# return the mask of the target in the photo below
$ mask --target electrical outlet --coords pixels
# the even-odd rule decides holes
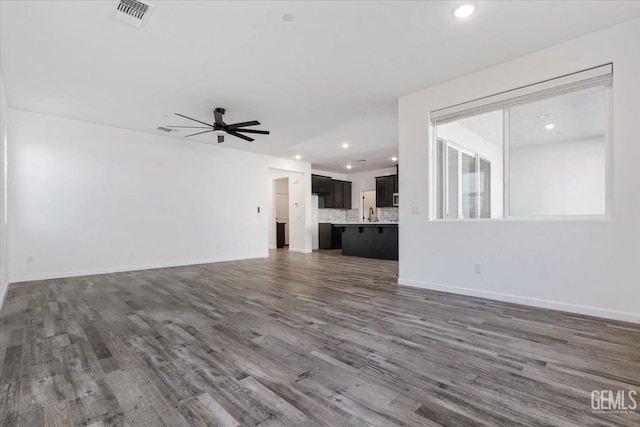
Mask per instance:
[[[422,209],[421,206],[412,206],[412,214],[420,214],[422,213]]]
[[[481,264],[476,262],[475,264],[474,262],[474,272],[477,273],[481,273]]]

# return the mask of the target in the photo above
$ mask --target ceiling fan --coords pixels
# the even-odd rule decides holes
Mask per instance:
[[[241,133],[263,134],[268,135],[270,131],[247,129],[243,127],[260,125],[259,121],[252,121],[230,124],[226,124],[223,120],[223,116],[225,113],[225,108],[214,108],[214,123],[210,124],[199,120],[194,119],[178,113],[175,113],[176,115],[202,124],[207,126],[165,126],[168,128],[179,128],[202,129],[208,129],[203,131],[198,132],[185,136],[189,137],[211,132],[216,133],[218,143],[224,142],[224,135],[227,134],[243,139],[250,142],[255,140]]]

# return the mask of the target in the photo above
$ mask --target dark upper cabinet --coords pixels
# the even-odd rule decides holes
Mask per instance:
[[[333,191],[334,207],[337,208],[343,208],[344,206],[344,182],[335,180],[333,182]]]
[[[376,177],[376,207],[386,207],[386,177]]]
[[[316,175],[312,175],[312,193],[316,193],[319,197],[318,202],[318,208],[328,208],[351,209],[352,183],[347,181],[333,180],[333,179]]]
[[[331,180],[331,188],[329,193],[324,194],[324,196],[320,195],[318,196],[322,198],[324,198],[324,208],[336,208],[335,201],[334,193],[335,187],[334,182],[335,181]]]
[[[312,175],[312,193],[322,195],[328,194],[332,192],[332,178],[328,177],[316,175]]]
[[[390,176],[376,177],[376,207],[393,207],[393,194],[398,192],[398,182],[397,175],[392,175]]]
[[[345,180],[344,184],[343,193],[343,198],[344,202],[343,207],[346,209],[351,209],[352,207],[352,183],[350,182],[346,182]]]
[[[333,191],[332,196],[333,208],[347,209],[351,209],[351,187],[352,183],[345,181],[333,180]]]

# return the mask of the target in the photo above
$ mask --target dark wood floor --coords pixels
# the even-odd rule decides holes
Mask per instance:
[[[398,262],[342,257],[332,252],[301,254],[278,251],[263,259],[35,282],[12,285],[0,317],[0,422],[1,426],[82,425],[178,426],[233,425],[378,425],[577,425],[640,425],[640,412],[599,414],[591,411],[590,392],[595,389],[636,390],[640,393],[640,326],[492,301],[396,286]]]

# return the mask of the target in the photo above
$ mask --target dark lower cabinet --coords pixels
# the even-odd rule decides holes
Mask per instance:
[[[385,224],[379,226],[366,224],[368,225],[352,225],[340,227],[342,233],[342,255],[392,260],[398,260],[399,247],[398,242],[398,226]]]
[[[339,249],[342,247],[341,242],[342,238],[340,229],[334,226],[330,223],[319,223],[319,249]]]
[[[285,223],[276,222],[276,247],[279,248],[283,248],[285,245]]]

